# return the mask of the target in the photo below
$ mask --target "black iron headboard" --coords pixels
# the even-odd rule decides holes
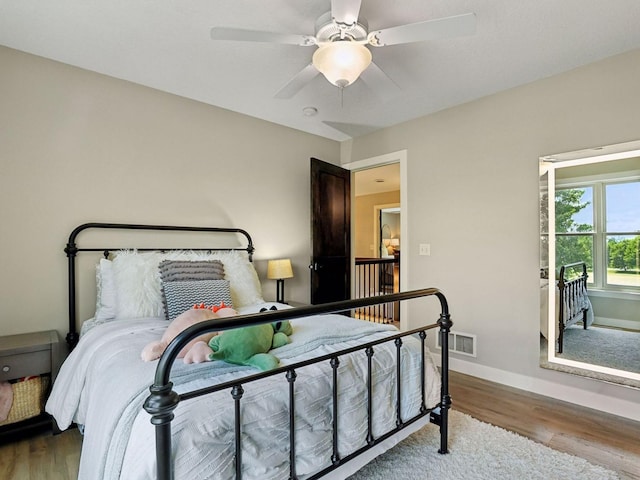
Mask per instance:
[[[75,228],[71,233],[67,244],[64,250],[68,258],[69,310],[69,328],[66,338],[67,343],[72,350],[79,340],[76,324],[77,316],[76,293],[76,278],[75,257],[80,252],[104,252],[105,257],[111,251],[135,248],[140,251],[167,251],[188,249],[195,251],[246,251],[251,261],[254,248],[250,235],[244,230],[236,228],[179,226],[106,223],[86,223]],[[77,246],[76,239],[79,234],[87,229],[108,229],[187,232],[235,233],[244,236],[247,242],[247,247],[204,248],[172,247],[137,248],[130,246],[118,246],[81,248]]]

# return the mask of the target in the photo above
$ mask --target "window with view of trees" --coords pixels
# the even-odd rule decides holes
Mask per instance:
[[[556,246],[556,265],[559,266],[584,261],[587,265],[590,283],[598,288],[621,289],[640,289],[640,181],[622,182],[608,182],[602,181],[570,187],[557,187],[555,197]]]

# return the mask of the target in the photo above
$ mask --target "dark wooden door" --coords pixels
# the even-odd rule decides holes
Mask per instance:
[[[318,304],[350,299],[350,215],[351,211],[350,198],[350,171],[329,163],[311,157],[311,217],[312,253],[310,269],[311,273],[311,304]]]

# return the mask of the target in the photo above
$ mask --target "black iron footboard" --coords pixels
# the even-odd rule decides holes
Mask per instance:
[[[440,444],[439,453],[447,453],[448,423],[448,413],[451,403],[448,387],[448,346],[449,332],[452,324],[445,296],[437,289],[431,288],[395,294],[271,312],[267,314],[256,314],[200,323],[181,333],[168,347],[159,361],[156,371],[154,384],[150,388],[151,393],[143,406],[151,416],[151,422],[156,428],[157,477],[162,480],[174,478],[171,449],[171,423],[174,417],[174,411],[179,402],[222,390],[229,390],[235,404],[235,456],[236,478],[242,479],[241,404],[244,391],[243,385],[270,376],[285,373],[289,391],[289,425],[290,479],[296,479],[295,420],[295,394],[296,370],[307,365],[328,361],[332,368],[333,400],[332,426],[333,430],[333,452],[331,458],[331,465],[309,478],[317,479],[323,476],[427,415],[430,421],[440,427]],[[176,393],[170,380],[171,368],[179,352],[190,340],[208,331],[222,331],[234,328],[274,322],[325,313],[344,313],[355,309],[383,303],[401,301],[434,295],[440,301],[441,313],[436,323],[330,354],[252,375],[221,384],[181,394]],[[338,449],[338,367],[342,356],[356,351],[365,351],[368,359],[367,376],[367,410],[368,424],[366,444],[362,449],[342,458]],[[387,342],[394,342],[397,353],[396,363],[397,383],[396,427],[375,439],[372,430],[372,358],[376,346]],[[414,417],[407,419],[401,417],[401,394],[402,384],[400,355],[404,336],[419,336],[422,345],[421,374],[422,403],[419,413]],[[440,401],[435,408],[429,409],[425,404],[425,342],[427,330],[439,328],[441,347],[441,384]]]
[[[583,328],[587,330],[587,310],[584,306],[584,298],[587,294],[587,284],[588,276],[585,262],[578,262],[561,266],[558,279],[559,299],[558,326],[559,330],[558,339],[558,353],[563,353],[563,348],[564,330],[570,325],[570,321],[580,315],[582,316]],[[580,276],[567,280],[568,271],[580,268],[581,272]]]

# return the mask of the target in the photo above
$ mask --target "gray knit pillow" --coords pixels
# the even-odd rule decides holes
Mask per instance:
[[[221,261],[217,260],[205,261],[185,261],[165,260],[159,263],[160,276],[162,281],[209,280],[224,279],[224,266]]]

